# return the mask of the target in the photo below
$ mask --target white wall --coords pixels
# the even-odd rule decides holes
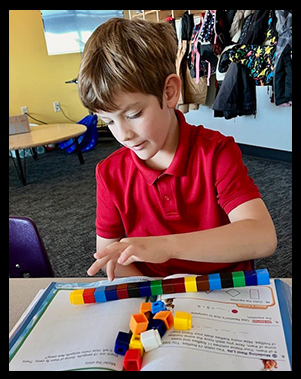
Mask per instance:
[[[269,148],[292,152],[292,107],[285,108],[279,107],[270,102],[270,98],[267,92],[269,87],[257,87],[257,112],[256,117],[252,116],[243,116],[228,120],[224,118],[216,118],[212,109],[215,93],[215,87],[211,84],[208,92],[207,101],[207,105],[201,106],[198,111],[190,111],[184,115],[188,123],[196,125],[202,125],[208,128],[219,131],[225,135],[232,135],[237,143]]]

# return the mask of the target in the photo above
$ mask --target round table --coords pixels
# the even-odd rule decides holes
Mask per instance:
[[[74,139],[76,145],[76,149],[80,163],[83,164],[84,160],[78,142],[78,137],[84,133],[87,129],[85,125],[79,124],[65,124],[48,124],[30,127],[30,132],[20,134],[10,135],[9,138],[9,150],[15,150],[20,174],[20,177],[23,184],[26,184],[26,180],[25,169],[23,170],[19,153],[20,149],[32,148],[36,147],[65,141],[70,139]]]

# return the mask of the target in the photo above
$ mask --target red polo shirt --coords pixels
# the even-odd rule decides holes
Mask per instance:
[[[181,112],[176,111],[180,126],[179,142],[173,161],[165,171],[159,171],[148,168],[143,161],[139,159],[134,152],[124,147],[116,151],[97,165],[96,171],[97,187],[97,204],[96,231],[99,236],[105,238],[156,236],[191,232],[218,227],[229,223],[228,214],[232,209],[245,202],[255,198],[259,198],[260,194],[257,187],[247,173],[247,168],[243,165],[241,152],[232,137],[226,137],[219,132],[210,130],[200,126],[189,125]],[[151,276],[165,276],[177,273],[205,274],[217,272],[228,272],[251,269],[250,261],[235,263],[207,263],[184,260],[172,259],[162,264],[157,264],[136,262],[136,265],[143,274]]]

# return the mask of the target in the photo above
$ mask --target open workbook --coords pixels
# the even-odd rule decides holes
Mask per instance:
[[[142,370],[159,371],[291,371],[291,337],[290,292],[281,280],[271,280],[270,285],[226,289],[204,292],[180,293],[160,296],[172,312],[183,311],[192,313],[192,328],[187,331],[176,330],[172,328],[165,333],[160,347],[144,354],[142,364]],[[81,284],[53,282],[36,300],[11,333],[9,351],[9,371],[72,371],[123,370],[123,357],[114,353],[115,340],[119,331],[128,332],[131,313],[139,313],[140,303],[149,300],[145,298],[133,298],[100,303],[76,305],[71,304],[69,298],[70,292],[77,288],[90,288],[111,284],[106,281]],[[114,283],[119,284],[124,282],[143,281],[145,277],[134,277],[125,279],[117,279]]]

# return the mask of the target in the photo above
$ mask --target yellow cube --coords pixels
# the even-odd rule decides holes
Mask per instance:
[[[129,345],[129,349],[139,349],[141,353],[141,356],[143,356],[144,352],[144,348],[141,341],[141,337],[140,334],[133,334],[130,341]]]
[[[192,323],[192,316],[190,313],[186,312],[176,311],[174,317],[174,329],[177,330],[187,330],[191,329]]]
[[[79,289],[72,291],[70,294],[70,300],[71,304],[84,304],[83,294],[84,290],[84,289]]]
[[[192,276],[191,276],[183,278],[185,279],[185,291],[188,292],[197,292],[197,286],[196,277]]]

